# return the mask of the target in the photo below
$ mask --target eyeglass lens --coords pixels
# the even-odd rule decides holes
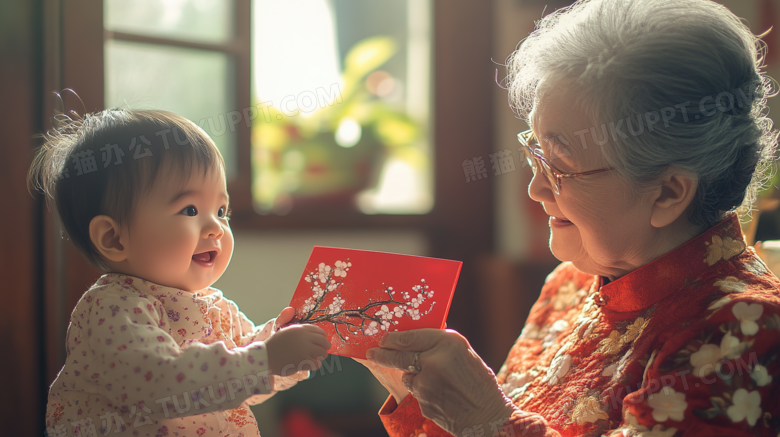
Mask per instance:
[[[541,168],[544,175],[548,180],[551,186],[555,189],[556,193],[558,192],[557,185],[557,179],[553,173],[552,169],[545,163],[540,159],[535,156],[532,152],[530,147],[527,146],[522,148],[526,159],[533,172],[536,173],[537,169]]]

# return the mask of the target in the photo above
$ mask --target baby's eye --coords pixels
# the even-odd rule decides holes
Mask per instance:
[[[231,212],[228,208],[227,212],[226,209],[224,207],[220,207],[219,209],[218,216],[221,218],[229,218]]]
[[[179,213],[181,213],[188,216],[196,216],[198,212],[196,207],[192,205],[186,207]]]

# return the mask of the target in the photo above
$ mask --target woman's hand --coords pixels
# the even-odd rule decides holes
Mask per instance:
[[[403,382],[419,403],[422,414],[450,433],[458,435],[466,428],[481,425],[485,429],[491,429],[491,424],[501,426],[516,409],[499,387],[493,372],[474,351],[463,336],[453,330],[419,329],[410,331],[389,333],[380,343],[380,348],[369,349],[367,356],[370,362],[376,365],[396,369],[405,372],[402,377]],[[419,373],[409,373],[409,367],[415,365],[420,368]],[[415,352],[419,354],[415,364]]]

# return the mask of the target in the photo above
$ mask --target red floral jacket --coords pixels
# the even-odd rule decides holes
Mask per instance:
[[[458,431],[458,436],[639,436],[644,437],[701,436],[780,436],[780,281],[744,241],[737,217],[734,213],[714,227],[654,261],[614,281],[605,283],[605,278],[581,273],[569,263],[562,263],[547,278],[539,299],[532,309],[525,326],[497,376],[498,383],[518,409],[508,420],[477,425]],[[451,435],[421,415],[417,401],[410,395],[398,406],[391,395],[379,414],[391,437],[431,437]]]

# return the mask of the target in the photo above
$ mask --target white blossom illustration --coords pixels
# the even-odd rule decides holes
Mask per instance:
[[[411,292],[403,291],[396,292],[393,287],[383,284],[386,297],[380,300],[370,299],[363,307],[345,308],[345,301],[338,290],[343,286],[348,272],[352,266],[352,262],[337,260],[332,267],[324,263],[319,264],[317,270],[306,274],[304,280],[310,284],[312,296],[306,299],[296,315],[296,323],[312,323],[327,322],[333,324],[336,333],[345,343],[349,343],[350,336],[357,336],[361,335],[372,336],[382,331],[390,331],[405,315],[414,320],[419,320],[433,309],[435,302],[425,303],[434,296],[434,291],[429,289],[424,278],[419,283],[411,287]],[[332,297],[330,304],[324,302]]]

